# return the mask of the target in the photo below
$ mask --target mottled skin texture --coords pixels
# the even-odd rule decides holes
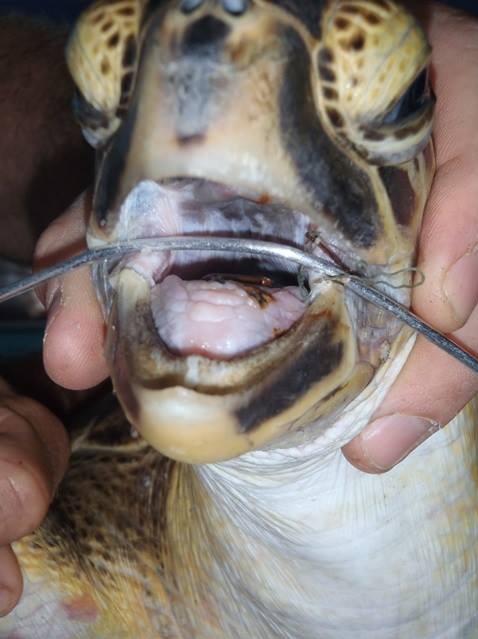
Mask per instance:
[[[25,598],[9,637],[42,637],[48,633],[39,620],[39,612],[62,623],[65,635],[75,637],[194,637],[208,639],[227,637],[284,637],[296,639],[314,636],[306,605],[308,592],[285,549],[294,544],[293,525],[271,508],[257,511],[239,498],[226,501],[234,492],[234,464],[202,468],[170,461],[131,435],[124,417],[115,409],[101,413],[75,442],[71,467],[43,528],[15,546],[28,580]],[[277,15],[265,5],[257,5],[269,48],[263,68],[261,61],[239,79],[244,90],[259,86],[258,77],[271,80],[272,94],[252,101],[260,114],[273,114],[269,148],[259,136],[253,149],[259,159],[275,148],[283,151],[269,161],[271,172],[260,177],[274,197],[286,199],[281,187],[311,215],[320,201],[326,239],[341,237],[343,256],[358,255],[372,265],[385,265],[392,270],[413,263],[414,245],[433,167],[431,146],[421,152],[428,138],[430,108],[397,129],[370,126],[378,112],[383,113],[406,89],[416,73],[394,58],[401,73],[396,87],[384,89],[385,73],[372,100],[347,95],[348,90],[364,84],[345,81],[351,66],[368,69],[394,32],[381,27],[381,13],[394,12],[392,3],[378,1],[317,4],[283,3],[293,17]],[[171,164],[163,173],[147,176],[157,170],[153,126],[151,148],[141,134],[141,127],[151,123],[150,101],[155,105],[154,63],[146,42],[137,92],[121,128],[120,121],[130,90],[117,92],[118,78],[103,97],[84,76],[85,63],[72,44],[70,62],[86,101],[97,110],[79,110],[93,143],[116,128],[109,159],[101,169],[90,235],[101,241],[113,239],[116,208],[134,179],[173,175],[193,148],[221,151],[221,141],[188,129],[178,106],[175,134],[163,140]],[[299,433],[286,442],[307,459],[307,446],[315,437],[300,438],[310,422],[325,415],[330,431],[335,419],[342,432],[324,437],[317,450],[327,456],[353,435],[373,410],[374,390],[366,390],[361,403],[345,406],[360,391],[385,358],[366,332],[357,335],[359,356],[350,355],[350,373],[342,380],[337,372],[349,359],[328,358],[331,369],[314,381],[314,403],[295,382],[301,370],[294,367],[295,394],[272,419],[260,378],[242,407],[241,433],[234,422],[218,434],[238,445],[233,454],[268,443],[285,433],[281,415],[290,410],[302,415]],[[86,34],[108,33],[112,16],[119,20],[118,39],[112,34],[100,50],[110,66],[98,58],[95,68],[105,80],[115,68],[123,82],[133,65],[127,43],[138,30],[134,20],[143,4],[123,0],[103,3],[89,15],[94,28]],[[148,345],[127,334],[125,356],[131,369],[124,385],[113,360],[113,371],[121,400],[132,417],[136,417],[127,396],[132,387],[139,405],[153,400],[137,389],[163,371],[148,370],[145,376],[140,355]],[[323,343],[351,345],[345,308],[337,291],[331,291],[323,326]],[[199,33],[175,20],[160,22],[151,3],[151,39],[158,30],[167,38],[166,56],[177,51],[173,35],[181,34],[183,47],[204,46]],[[243,63],[252,53],[235,42],[223,53],[224,26],[207,23],[214,41],[213,55],[231,55]],[[312,97],[303,64],[292,68],[284,50],[297,62],[307,62],[322,80]],[[240,150],[244,140],[233,137],[234,109],[229,122],[219,123],[227,147]],[[237,467],[248,478],[247,466],[274,461],[274,452],[240,459]],[[392,361],[406,345],[407,334],[391,329]],[[402,57],[429,55],[418,34]],[[352,306],[352,328],[364,331],[363,316],[373,310]],[[290,350],[290,359],[309,371],[305,338],[297,355]],[[232,453],[220,442],[217,449],[205,451],[214,461]],[[160,134],[175,120],[166,113],[159,113]],[[325,14],[332,29],[322,32],[316,24]],[[287,375],[274,388],[285,394]],[[200,112],[197,123],[202,126],[211,116]],[[211,164],[203,176],[218,179]],[[382,318],[374,315],[373,323],[379,331]],[[243,172],[238,177],[243,184],[252,178]],[[273,182],[280,174],[286,187]],[[343,632],[356,628],[351,620]],[[344,346],[333,353],[352,352]],[[297,464],[296,479],[304,471]],[[291,597],[290,609],[282,604]]]

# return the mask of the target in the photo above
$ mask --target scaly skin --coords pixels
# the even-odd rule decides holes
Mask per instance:
[[[45,524],[35,535],[15,545],[27,578],[26,593],[17,611],[0,624],[2,637],[29,639],[139,637],[143,639],[189,637],[208,639],[256,637],[397,639],[404,636],[455,639],[471,636],[476,625],[476,562],[473,556],[477,541],[476,454],[476,403],[394,470],[380,477],[366,475],[350,467],[337,449],[327,451],[322,440],[305,447],[251,454],[220,464],[195,467],[170,461],[125,434],[118,443],[118,428],[124,419],[117,409],[98,418],[85,439],[76,445],[69,471]],[[403,347],[377,388],[358,401],[339,421],[365,423],[396,373],[407,349]]]

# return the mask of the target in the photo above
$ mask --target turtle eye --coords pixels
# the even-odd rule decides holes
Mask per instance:
[[[413,17],[397,3],[368,0],[352,3],[348,0],[337,0],[325,9],[321,22],[323,35],[316,54],[317,85],[316,104],[329,135],[341,146],[352,149],[369,162],[381,165],[398,164],[411,160],[425,147],[430,139],[434,101],[428,87],[427,67],[431,50],[422,30]]]
[[[133,88],[136,69],[138,38],[144,6],[147,0],[99,0],[94,3],[82,14],[73,31],[68,44],[66,54],[68,66],[77,88],[77,92],[74,102],[74,110],[87,141],[95,147],[101,147],[117,129],[127,108]]]
[[[428,72],[425,68],[412,83],[406,92],[385,116],[382,120],[381,124],[386,125],[395,125],[407,119],[415,114],[423,107],[430,97],[430,93],[428,79]]]

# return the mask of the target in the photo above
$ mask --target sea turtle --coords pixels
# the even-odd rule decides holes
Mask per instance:
[[[470,407],[386,476],[360,474],[342,458],[340,447],[363,428],[400,370],[414,341],[409,329],[346,290],[340,282],[298,270],[283,262],[220,255],[166,254],[150,251],[95,269],[95,279],[108,323],[107,354],[120,407],[111,399],[93,407],[94,417],[74,436],[71,466],[41,529],[14,545],[25,575],[25,591],[19,606],[0,625],[3,639],[99,638],[104,639],[313,639],[472,638],[478,634],[476,448]],[[87,139],[98,149],[94,209],[87,234],[90,246],[139,237],[192,234],[261,238],[304,248],[371,279],[401,301],[408,304],[417,235],[434,169],[431,135],[433,103],[426,74],[431,49],[414,18],[390,0],[98,0],[87,9],[75,27],[66,55],[78,89],[74,105]]]

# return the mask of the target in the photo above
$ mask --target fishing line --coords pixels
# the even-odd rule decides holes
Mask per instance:
[[[0,289],[0,303],[4,302],[36,288],[49,280],[85,265],[100,262],[107,264],[113,260],[118,260],[128,254],[139,252],[144,249],[151,249],[163,251],[207,251],[230,252],[285,260],[291,262],[308,271],[318,272],[323,277],[335,280],[360,297],[390,313],[476,373],[478,373],[478,359],[450,339],[435,329],[393,298],[376,288],[376,284],[361,276],[350,273],[337,264],[293,247],[259,240],[215,237],[176,236],[135,240],[86,251]]]
[[[374,278],[370,280],[375,286],[380,285],[388,286],[391,288],[399,290],[400,289],[413,289],[423,285],[426,279],[424,272],[420,269],[416,267],[410,267],[402,269],[389,273],[389,277],[392,278],[397,277],[404,274],[413,274],[419,278],[415,277],[409,284],[405,283],[399,284],[394,284],[385,280],[382,280]]]

